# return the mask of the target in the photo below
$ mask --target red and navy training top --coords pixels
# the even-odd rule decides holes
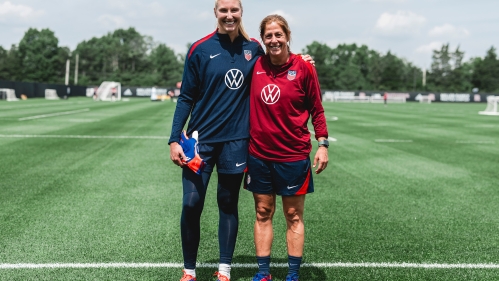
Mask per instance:
[[[303,61],[298,55],[290,54],[290,59],[286,64],[279,66],[272,65],[268,55],[263,56],[258,59],[254,68],[250,97],[250,140],[249,153],[253,156],[263,160],[279,162],[289,162],[303,160],[309,157],[311,150],[310,132],[307,126],[310,116],[315,132],[315,138],[328,137],[327,125],[322,104],[322,99],[319,82],[315,68],[310,63]]]
[[[249,138],[249,92],[253,68],[258,57],[262,56],[264,52],[257,40],[249,41],[240,35],[232,42],[227,34],[219,34],[217,30],[193,44],[190,48],[186,57],[182,81],[181,92],[177,101],[169,142],[179,142],[181,133],[190,115],[187,131],[189,135],[196,129],[199,133],[199,143],[214,143]]]

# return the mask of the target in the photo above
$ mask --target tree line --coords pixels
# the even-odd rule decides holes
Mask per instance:
[[[78,57],[78,85],[99,85],[103,81],[117,81],[126,86],[151,86],[174,87],[176,82],[181,81],[183,69],[183,55],[177,54],[165,44],[154,42],[151,37],[142,35],[133,28],[116,30],[99,38],[95,37],[79,43],[73,51],[66,47],[59,46],[59,41],[52,30],[46,29],[38,30],[31,27],[25,34],[18,45],[12,45],[9,51],[0,47],[0,80],[65,84],[66,61],[70,59],[70,84],[74,84],[75,65]]]
[[[488,93],[499,92],[499,62],[495,49],[492,45],[483,58],[479,57],[471,58],[468,62],[463,62],[464,53],[458,46],[453,52],[448,44],[444,44],[439,50],[433,50],[431,69],[424,70],[403,59],[396,56],[389,51],[385,54],[369,49],[366,45],[358,46],[354,44],[341,44],[333,48],[315,41],[304,49],[303,53],[313,55],[322,89],[353,90],[394,91],[423,91],[446,92],[472,92],[473,90]]]
[[[133,28],[115,30],[99,38],[95,37],[79,43],[74,50],[59,45],[59,41],[52,30],[30,28],[18,44],[7,50],[0,46],[0,80],[20,81],[63,84],[65,79],[66,61],[71,60],[71,75],[70,84],[74,83],[74,66],[78,55],[78,85],[98,85],[103,81],[119,81],[125,86],[150,86],[173,87],[182,77],[185,54],[177,54],[165,44],[155,42],[152,37],[143,35]],[[488,49],[484,57],[475,57],[463,62],[465,53],[457,46],[453,51],[449,44],[443,44],[439,50],[433,50],[431,69],[424,70],[401,58],[389,51],[385,54],[369,48],[365,45],[349,44],[341,44],[334,48],[322,43],[315,41],[303,48],[302,53],[310,54],[314,58],[321,88],[334,90],[395,91],[469,92],[474,91],[490,93],[499,91],[499,62],[496,51],[493,46]]]

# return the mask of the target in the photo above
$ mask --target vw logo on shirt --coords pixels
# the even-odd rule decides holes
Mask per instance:
[[[225,82],[228,88],[234,90],[239,89],[242,85],[244,81],[244,76],[242,72],[238,69],[231,69],[226,73],[225,78]]]
[[[275,104],[279,99],[280,97],[280,89],[277,85],[273,84],[269,84],[262,89],[261,93],[261,97],[264,102],[269,105]]]

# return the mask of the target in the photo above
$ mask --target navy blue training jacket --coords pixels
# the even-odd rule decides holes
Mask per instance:
[[[190,48],[186,57],[180,95],[177,101],[169,142],[179,142],[181,133],[186,122],[190,115],[187,131],[189,136],[196,129],[199,133],[199,143],[214,143],[249,138],[249,95],[253,68],[258,57],[265,53],[257,41],[247,41],[243,36],[239,36],[232,42],[227,34],[221,34],[216,31],[193,44]]]

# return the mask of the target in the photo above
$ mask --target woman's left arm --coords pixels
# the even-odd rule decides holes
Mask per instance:
[[[307,63],[308,72],[308,76],[305,80],[305,87],[307,94],[307,102],[308,110],[311,116],[316,139],[320,142],[328,139],[328,134],[327,125],[322,104],[322,96],[317,74],[315,69],[316,68]],[[325,145],[321,145],[316,152],[313,163],[313,168],[317,167],[314,173],[319,174],[327,167],[328,161],[328,147]]]

